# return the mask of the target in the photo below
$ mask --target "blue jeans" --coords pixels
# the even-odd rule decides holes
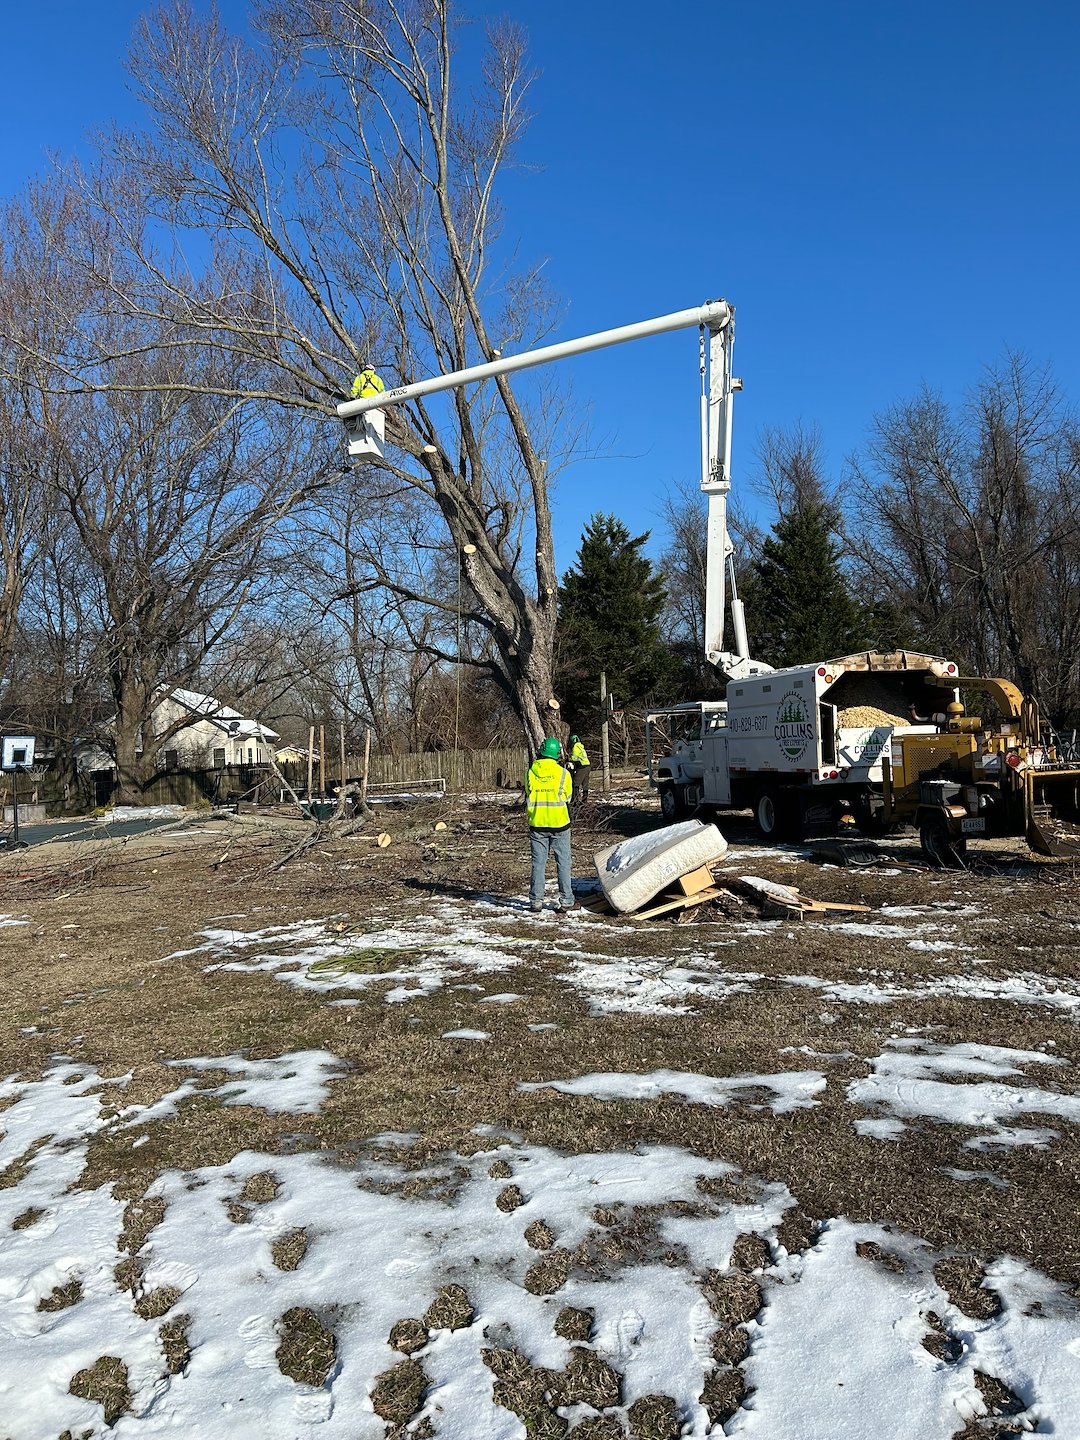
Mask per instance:
[[[530,903],[533,908],[541,907],[544,895],[546,867],[549,851],[554,852],[561,904],[566,907],[573,905],[574,901],[571,880],[571,830],[551,831],[530,829],[531,874]]]

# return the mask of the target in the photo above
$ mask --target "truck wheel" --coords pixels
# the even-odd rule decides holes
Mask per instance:
[[[754,803],[754,814],[755,824],[760,838],[770,841],[778,839],[780,832],[780,810],[776,792],[771,789],[763,789],[758,794]]]
[[[682,787],[671,784],[667,784],[659,786],[659,793],[661,814],[664,820],[670,823],[685,818],[687,811]]]
[[[930,815],[923,819],[920,826],[920,843],[924,855],[934,868],[943,869],[964,868],[965,839],[952,837],[947,822],[942,815]]]

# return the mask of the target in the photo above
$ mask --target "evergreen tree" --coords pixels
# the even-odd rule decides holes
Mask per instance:
[[[608,689],[620,706],[659,697],[674,680],[677,666],[664,639],[660,618],[664,603],[663,579],[643,551],[649,532],[634,538],[614,515],[596,514],[585,528],[574,566],[565,573],[559,591],[556,686],[569,724],[592,735],[599,721],[599,682],[601,671],[606,672]]]
[[[755,656],[779,668],[853,653],[865,644],[860,610],[852,596],[840,562],[840,549],[833,537],[836,519],[834,508],[823,500],[808,497],[779,518],[752,568],[744,597],[753,616],[755,639],[751,649]]]

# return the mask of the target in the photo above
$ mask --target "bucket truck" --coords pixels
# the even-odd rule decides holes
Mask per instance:
[[[1037,708],[1006,680],[962,676],[955,660],[913,651],[859,653],[777,670],[749,657],[743,606],[738,597],[725,514],[730,481],[732,400],[742,383],[731,376],[733,325],[710,333],[709,388],[702,400],[701,489],[708,499],[704,650],[727,683],[723,701],[689,703],[646,713],[646,762],[665,820],[674,821],[701,809],[752,809],[758,834],[764,839],[799,838],[808,827],[833,828],[846,812],[866,834],[881,834],[904,823],[916,827],[927,859],[936,867],[961,865],[969,837],[1024,837],[1039,854],[1080,857],[1080,768],[1059,759],[1054,747],[1041,744]],[[960,695],[976,690],[987,697],[992,718],[967,715]],[[725,591],[729,592],[735,651],[724,650]],[[658,759],[652,752],[658,727],[673,741]]]
[[[624,342],[696,326],[699,330],[701,489],[708,500],[704,651],[727,683],[724,701],[695,702],[647,712],[646,751],[650,780],[658,788],[663,818],[672,821],[701,808],[751,809],[762,838],[795,837],[813,823],[831,826],[846,812],[870,835],[904,822],[918,827],[924,851],[934,865],[960,864],[970,836],[1020,835],[1042,854],[1080,855],[1080,772],[1039,742],[1037,710],[1006,681],[963,677],[955,661],[919,652],[861,653],[778,670],[750,657],[742,602],[738,595],[726,510],[731,486],[732,406],[743,383],[733,374],[734,306],[719,301],[416,381],[337,405],[354,456],[383,456],[385,407]],[[988,721],[965,715],[960,691],[982,690],[999,715]],[[657,727],[673,732],[674,741],[659,758],[652,754]],[[730,608],[734,649],[724,649],[725,615]]]

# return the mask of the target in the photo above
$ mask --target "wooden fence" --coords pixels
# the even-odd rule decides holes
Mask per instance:
[[[529,759],[523,746],[475,751],[452,751],[370,756],[369,783],[381,794],[391,786],[408,792],[410,785],[422,783],[425,789],[440,779],[447,791],[468,792],[520,788]],[[242,766],[201,769],[179,769],[160,772],[143,787],[142,804],[192,806],[200,802],[226,803],[240,796],[277,802],[281,785],[267,766]],[[116,786],[114,773],[106,771],[76,777],[58,768],[50,768],[35,786],[28,780],[19,781],[19,803],[26,802],[34,788],[50,814],[79,813],[112,803]],[[290,763],[280,767],[291,786],[302,796],[307,784],[306,765]],[[346,778],[362,776],[363,756],[346,756]],[[340,779],[340,761],[327,754],[326,780],[330,782]],[[314,768],[313,789],[319,794],[322,786],[317,763]],[[4,776],[0,787],[10,790],[10,776]]]

